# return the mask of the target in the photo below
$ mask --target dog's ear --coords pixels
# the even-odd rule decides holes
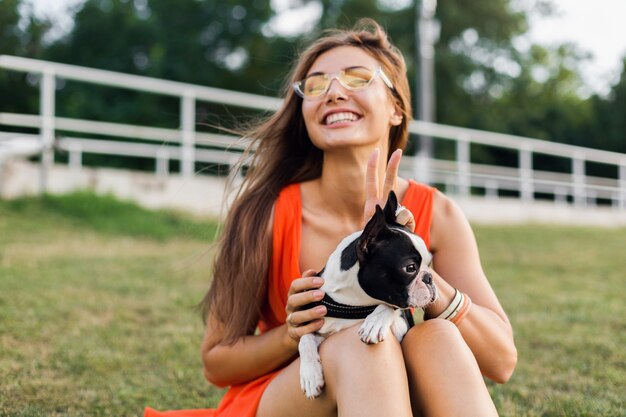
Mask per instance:
[[[380,234],[386,227],[385,215],[382,209],[377,204],[375,213],[366,225],[362,233],[358,239],[356,251],[359,262],[363,263],[366,258],[367,254],[371,252],[377,241]]]
[[[384,217],[387,223],[392,224],[397,224],[396,216],[396,212],[398,207],[398,201],[395,193],[392,189],[388,196],[386,204],[384,210]]]

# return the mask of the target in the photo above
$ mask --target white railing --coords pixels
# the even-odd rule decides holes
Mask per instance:
[[[194,175],[195,162],[217,163],[233,168],[245,145],[235,136],[196,132],[196,106],[199,101],[258,110],[274,111],[282,104],[280,99],[177,82],[11,56],[0,55],[0,68],[41,75],[39,115],[0,112],[0,126],[37,129],[41,142],[42,186],[45,190],[45,172],[53,162],[55,148],[69,152],[69,165],[80,170],[83,153],[145,157],[154,159],[157,175],[169,175],[169,160],[180,160],[181,174],[187,177]],[[430,160],[421,156],[404,156],[401,168],[404,174],[425,182],[440,184],[450,193],[467,196],[477,189],[484,190],[485,197],[496,197],[502,191],[513,191],[524,201],[532,201],[539,194],[551,196],[557,203],[572,201],[577,205],[594,204],[598,201],[610,202],[615,207],[626,210],[626,155],[618,153],[573,146],[529,138],[417,121],[412,121],[410,127],[412,139],[422,136],[455,143],[455,160]],[[172,129],[55,117],[55,98],[56,82],[58,78],[177,97],[180,99],[179,129]],[[512,167],[478,164],[471,160],[471,144],[511,150],[517,153],[517,166]],[[541,154],[570,160],[571,172],[565,173],[535,170],[533,166],[533,156]],[[586,162],[613,166],[616,172],[615,177],[593,177],[586,174]],[[92,139],[89,135],[131,139],[125,142]]]

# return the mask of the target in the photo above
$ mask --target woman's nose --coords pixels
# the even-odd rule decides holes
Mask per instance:
[[[344,100],[347,99],[347,94],[344,87],[341,84],[337,78],[333,78],[330,82],[327,92],[326,91],[327,100],[330,101]]]

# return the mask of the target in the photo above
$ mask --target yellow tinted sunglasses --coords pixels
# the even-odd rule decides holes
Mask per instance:
[[[319,73],[310,75],[302,80],[292,84],[294,91],[301,97],[305,99],[313,99],[318,98],[326,94],[333,80],[337,79],[342,86],[348,90],[353,91],[358,91],[367,88],[375,79],[379,75],[388,88],[393,90],[393,85],[380,66],[373,71],[365,67],[356,66],[344,69],[344,70],[332,73]]]

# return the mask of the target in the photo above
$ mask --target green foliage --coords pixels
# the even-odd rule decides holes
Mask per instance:
[[[0,54],[34,57],[39,56],[44,46],[43,37],[51,26],[51,22],[46,20],[40,20],[34,17],[31,10],[23,5],[20,0],[1,0],[0,5]],[[0,112],[11,112],[36,113],[38,104],[36,90],[29,85],[26,74],[0,70]],[[22,14],[17,10],[22,7]]]
[[[594,108],[594,114],[596,117],[595,123],[591,123],[589,128],[592,132],[589,134],[587,142],[593,147],[626,153],[626,55],[622,64],[622,70],[620,79],[613,87],[608,97],[602,98],[597,96],[592,98],[592,104]]]
[[[273,14],[268,2],[256,1],[244,6],[238,1],[196,1],[178,2],[154,1],[147,3],[115,1],[87,0],[75,16],[75,27],[69,35],[49,48],[44,56],[50,60],[201,85],[272,95],[277,95],[279,75],[287,63],[287,58],[280,55],[286,44],[279,39],[265,39],[260,34],[260,28]],[[149,124],[154,126],[177,127],[180,102],[174,98],[154,97],[116,89],[101,89],[68,83],[59,103],[70,103],[71,107],[60,107],[59,111],[69,117],[101,118],[106,115],[107,120]],[[198,110],[198,114],[220,111],[202,103]]]
[[[507,92],[499,91],[496,95],[492,90],[487,93],[490,97],[485,100],[485,108],[478,119],[492,130],[530,137],[584,146],[589,146],[589,127],[593,122],[594,114],[591,101],[581,99],[579,92],[583,85],[575,66],[586,57],[572,45],[562,45],[556,48],[546,48],[534,45],[527,54],[519,56],[520,66],[520,74],[514,79],[509,80],[501,87]]]
[[[126,0],[87,0],[75,10],[74,27],[65,37],[48,41],[51,21],[34,18],[25,0],[5,0],[0,5],[0,52],[191,83],[273,96],[277,95],[299,49],[330,27],[349,27],[362,17],[373,17],[385,27],[406,58],[410,83],[415,86],[415,42],[416,0],[403,2],[388,0],[307,0],[289,2],[293,8],[316,4],[322,9],[319,23],[295,36],[280,36],[269,29],[277,13],[267,1],[255,0],[248,2],[208,0],[176,2],[157,0],[142,2]],[[441,123],[507,133],[624,152],[625,70],[609,97],[583,97],[578,66],[588,55],[573,45],[566,44],[553,47],[526,45],[519,39],[527,32],[530,13],[549,14],[552,10],[550,0],[516,1],[510,0],[438,1],[436,18],[441,22],[441,34],[436,46],[436,120]],[[62,81],[58,85],[57,112],[60,116],[174,128],[179,127],[179,99]],[[36,112],[38,104],[37,79],[3,70],[0,74],[0,104],[3,111]],[[230,128],[259,113],[200,102],[197,107],[198,121]],[[114,165],[132,164],[141,169],[150,169],[145,161],[124,159]],[[476,154],[479,161],[499,160],[500,154],[492,152]],[[104,157],[94,156],[92,163],[104,163]],[[204,124],[199,130],[214,130]]]

